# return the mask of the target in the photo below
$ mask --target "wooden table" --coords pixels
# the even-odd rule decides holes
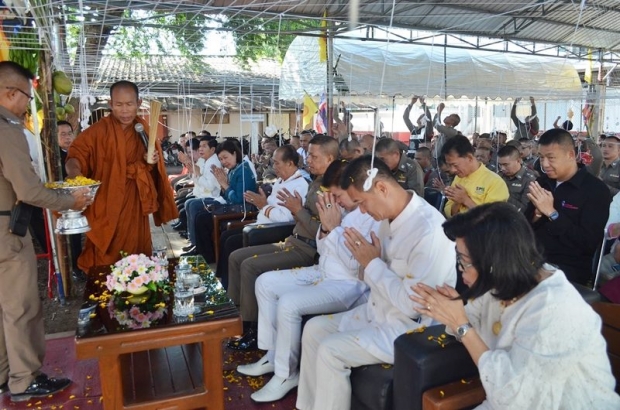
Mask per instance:
[[[99,364],[104,408],[108,410],[127,409],[176,409],[183,410],[200,408],[215,409],[224,409],[222,340],[242,333],[242,324],[237,310],[232,304],[207,307],[208,314],[198,315],[191,321],[184,323],[175,323],[172,315],[162,324],[146,329],[120,331],[115,329],[107,309],[98,307],[97,316],[86,331],[79,329],[75,340],[77,359],[98,358]],[[93,291],[95,279],[105,275],[107,267],[98,267],[96,275],[91,271],[86,297]]]

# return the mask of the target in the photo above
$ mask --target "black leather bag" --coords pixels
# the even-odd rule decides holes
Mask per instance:
[[[26,236],[30,222],[34,206],[20,201],[18,201],[13,208],[11,214],[9,225],[9,231],[13,234],[22,237]]]

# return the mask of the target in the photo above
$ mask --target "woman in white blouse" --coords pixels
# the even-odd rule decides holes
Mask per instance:
[[[450,286],[439,286],[435,289],[420,283],[411,289],[418,295],[410,297],[420,306],[416,310],[446,325],[448,332],[460,339],[477,365],[487,398],[477,409],[595,409],[599,410],[620,409],[620,398],[614,391],[615,384],[601,331],[601,319],[583,299],[561,271],[545,263],[536,245],[533,233],[525,217],[508,204],[494,203],[480,206],[447,221],[443,224],[446,235],[456,241],[457,265],[469,290],[460,295]]]

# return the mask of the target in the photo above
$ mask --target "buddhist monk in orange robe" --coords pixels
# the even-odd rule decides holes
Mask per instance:
[[[102,182],[93,204],[83,212],[91,227],[83,250],[78,260],[78,267],[86,273],[92,266],[109,265],[121,259],[121,252],[152,254],[152,246],[149,221],[149,214],[153,214],[157,226],[179,217],[171,187],[168,182],[161,147],[157,141],[152,164],[147,163],[147,150],[143,141],[134,128],[137,122],[142,123],[148,133],[148,125],[136,115],[141,104],[136,85],[125,80],[112,85],[110,92],[112,113],[94,124],[79,135],[70,147],[65,166],[69,177],[80,175]]]

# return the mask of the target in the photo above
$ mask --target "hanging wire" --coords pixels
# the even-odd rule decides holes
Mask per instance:
[[[377,132],[375,131],[373,142],[373,146],[371,156],[371,168],[367,172],[367,178],[363,186],[364,191],[369,191],[372,187],[374,178],[375,178],[378,172],[378,169],[374,167],[375,156],[376,152]],[[387,58],[384,58],[384,62],[383,66],[381,79],[380,84],[379,95],[381,99],[385,75],[386,68],[387,62]],[[390,18],[390,22],[389,29],[392,29],[394,15],[396,4],[396,0],[393,0]],[[388,35],[385,49],[388,50],[390,42],[390,39]],[[378,111],[377,112],[377,118],[379,118]]]

